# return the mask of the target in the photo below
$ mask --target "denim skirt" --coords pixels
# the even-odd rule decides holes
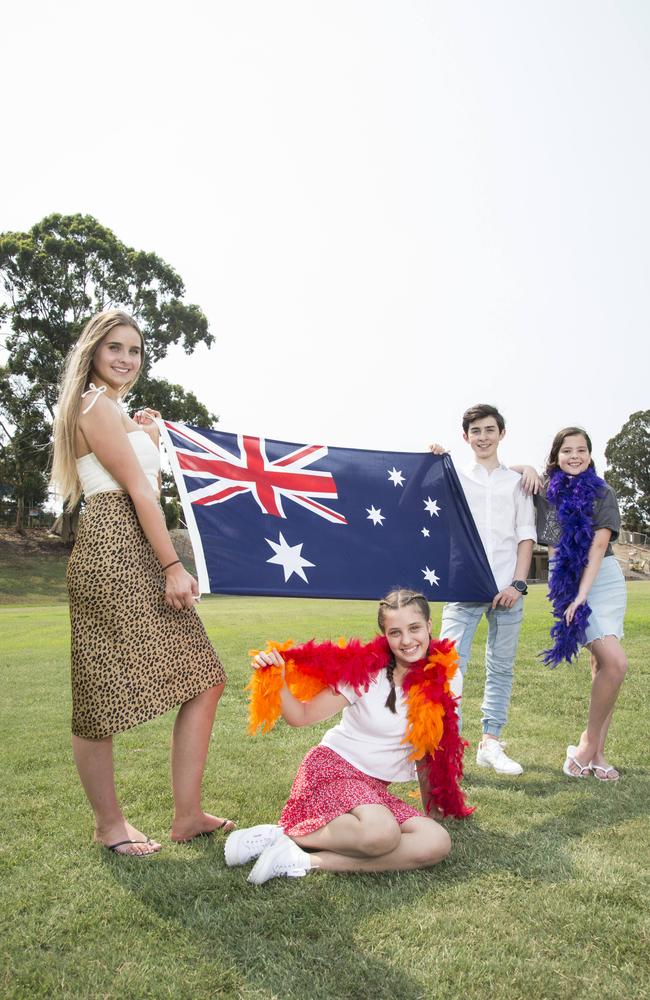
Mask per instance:
[[[624,635],[623,626],[626,605],[627,591],[624,577],[620,565],[614,556],[606,556],[603,560],[597,576],[592,585],[587,598],[591,613],[586,629],[587,643],[612,634],[620,639]]]

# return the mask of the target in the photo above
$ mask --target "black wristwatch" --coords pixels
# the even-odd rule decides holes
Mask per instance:
[[[519,592],[522,596],[526,596],[528,592],[526,581],[522,580],[512,580],[511,586]]]

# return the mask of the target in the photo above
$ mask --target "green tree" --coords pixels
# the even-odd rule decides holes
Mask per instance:
[[[22,533],[26,507],[43,503],[47,495],[47,483],[42,471],[49,452],[50,428],[35,400],[33,391],[25,379],[20,377],[12,378],[6,367],[0,367],[0,484],[10,497],[17,530]]]
[[[616,493],[621,507],[623,524],[628,530],[646,532],[650,531],[650,410],[632,413],[619,433],[609,440],[605,452],[608,468],[604,476]]]
[[[161,412],[165,419],[210,428],[216,423],[218,418],[209,412],[193,393],[185,390],[179,385],[171,383],[164,379],[140,378],[129,395],[128,400],[130,408],[134,410],[143,406],[148,406]]]
[[[161,504],[165,518],[167,529],[172,530],[179,527],[181,511],[180,502],[176,497],[171,497],[161,496]]]
[[[199,343],[213,344],[206,317],[198,306],[182,302],[185,290],[180,276],[156,254],[130,248],[90,215],[48,216],[26,233],[0,233],[0,281],[7,300],[0,306],[0,335],[6,356],[0,391],[0,482],[12,486],[19,509],[38,478],[45,489],[48,451],[42,447],[43,431],[49,437],[64,359],[86,321],[99,310],[121,306],[137,318],[145,337],[147,350],[142,374],[131,398],[133,406],[151,405],[169,418],[212,427],[218,419],[191,393],[185,392],[182,387],[151,376],[151,366],[164,357],[171,345],[180,344],[190,354]],[[22,400],[21,406],[14,406],[12,400]]]

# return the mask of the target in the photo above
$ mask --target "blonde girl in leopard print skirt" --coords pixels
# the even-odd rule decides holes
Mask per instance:
[[[100,313],[90,320],[66,360],[55,424],[52,480],[70,507],[84,495],[85,505],[67,572],[72,634],[73,751],[80,778],[95,815],[95,841],[117,853],[144,857],[160,850],[160,846],[129,823],[123,815],[114,788],[112,736],[180,705],[173,730],[171,764],[174,805],[171,839],[178,842],[235,826],[232,822],[202,811],[201,786],[215,711],[225,683],[225,673],[195,610],[199,586],[177,558],[160,509],[158,437],[154,411],[144,410],[132,421],[120,404],[141,370],[145,349],[142,335],[134,319],[118,309]]]

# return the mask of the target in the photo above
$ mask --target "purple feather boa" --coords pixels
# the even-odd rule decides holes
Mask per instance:
[[[544,663],[553,668],[565,659],[569,664],[586,642],[586,628],[592,611],[587,603],[579,606],[570,625],[566,624],[564,613],[577,595],[582,574],[587,563],[594,532],[593,525],[593,503],[604,491],[607,484],[590,468],[574,477],[557,469],[552,475],[547,491],[547,500],[556,507],[557,517],[561,530],[561,541],[554,554],[548,597],[552,604],[556,621],[551,630],[552,647],[541,654]]]

